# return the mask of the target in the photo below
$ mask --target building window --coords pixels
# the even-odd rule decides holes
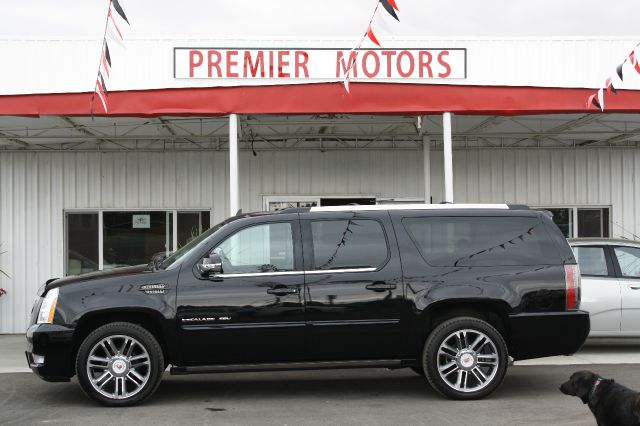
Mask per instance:
[[[599,237],[606,238],[610,236],[610,207],[536,207],[536,209],[550,211],[553,215],[553,220],[562,232],[567,238],[580,237]]]
[[[161,211],[151,210],[117,211],[104,210],[89,212],[66,212],[65,232],[66,244],[65,275],[74,275],[111,268],[148,263],[152,256],[159,252],[171,252],[186,244],[205,230],[210,227],[210,211]]]

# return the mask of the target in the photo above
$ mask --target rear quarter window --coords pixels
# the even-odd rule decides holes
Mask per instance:
[[[426,262],[433,266],[503,266],[557,264],[562,263],[555,246],[543,224],[538,217],[434,217],[422,217],[404,218],[402,222],[405,229],[410,236]]]

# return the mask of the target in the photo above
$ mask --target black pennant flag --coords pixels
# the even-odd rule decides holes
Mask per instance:
[[[623,75],[622,71],[623,65],[624,63],[621,64],[616,67],[617,76],[618,75],[621,81],[623,81]]]
[[[592,104],[599,109],[602,109],[600,104],[596,97],[594,96],[592,99]]]
[[[389,0],[380,0],[380,2],[386,11],[394,18],[399,21],[399,19],[394,9],[390,3]]]
[[[109,96],[109,94],[106,87],[102,74],[99,72],[98,74],[101,86],[106,96]]]
[[[107,62],[110,68],[112,66],[111,61],[110,54],[107,42],[106,43],[106,39],[104,43],[105,57]]]
[[[123,9],[119,3],[118,0],[111,0],[114,7],[117,13],[129,24],[129,22]]]

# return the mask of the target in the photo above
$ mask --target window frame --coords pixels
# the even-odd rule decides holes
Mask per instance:
[[[67,216],[70,214],[98,214],[98,271],[104,271],[104,221],[103,216],[105,212],[163,212],[169,215],[171,223],[173,226],[171,238],[172,244],[172,251],[178,250],[178,213],[193,213],[198,212],[200,213],[209,212],[209,224],[213,227],[213,210],[211,207],[191,208],[148,208],[140,207],[128,208],[125,207],[121,208],[66,208],[62,210],[63,230],[63,245],[62,249],[63,257],[63,274],[67,277],[68,259],[68,225]]]
[[[514,217],[521,218],[529,218],[536,219],[536,226],[540,226],[542,230],[551,241],[552,238],[547,227],[541,218],[536,216],[504,215],[492,215],[494,214],[485,215],[451,214],[447,215],[437,214],[435,215],[404,215],[400,218],[400,222],[405,233],[413,244],[421,258],[429,267],[436,268],[495,268],[510,267],[513,265],[471,265],[449,266],[435,265],[429,262],[421,246],[414,236],[409,230],[407,226],[406,220],[425,219],[456,218],[454,219],[465,218],[480,218],[484,219],[489,218],[501,219]],[[536,263],[529,265],[519,265],[522,266],[555,265],[546,263]],[[554,241],[554,248],[556,251],[556,255],[558,255],[555,240]]]
[[[229,277],[242,277],[278,275],[282,275],[299,274],[304,273],[300,260],[299,245],[300,236],[299,231],[299,226],[295,226],[295,222],[300,222],[297,220],[276,220],[251,223],[233,230],[209,248],[206,253],[211,253],[218,247],[224,243],[233,236],[250,228],[261,226],[285,223],[290,225],[291,229],[292,246],[293,254],[293,269],[290,271],[277,271],[255,272],[225,273],[217,274],[220,278]],[[200,258],[197,263],[202,262]],[[207,278],[199,277],[202,280]]]
[[[607,208],[609,220],[607,224],[603,222],[602,234],[604,234],[604,230],[607,229],[609,237],[603,237],[602,235],[594,237],[579,237],[582,238],[611,238],[613,221],[612,211],[613,209],[611,205],[586,205],[577,204],[573,205],[532,205],[531,208],[536,210],[566,209],[570,210],[571,222],[570,235],[565,238],[579,238],[578,214],[578,210],[598,210],[602,211]]]
[[[383,270],[391,259],[391,247],[389,241],[389,236],[386,229],[384,221],[374,217],[366,217],[359,216],[355,217],[328,217],[326,218],[320,217],[301,220],[303,230],[305,237],[305,259],[305,272],[308,274],[325,274],[338,273],[347,271],[352,272],[371,272]],[[379,265],[366,267],[352,268],[347,267],[336,269],[316,269],[315,260],[315,248],[313,240],[312,222],[329,221],[347,221],[350,220],[364,220],[377,222],[381,228],[385,241],[387,253],[386,257]]]
[[[586,274],[581,270],[580,272],[581,276],[587,277],[600,278],[616,278],[617,274],[615,265],[611,255],[615,254],[610,250],[612,246],[600,244],[579,244],[571,246],[574,251],[574,255],[579,266],[579,258],[575,254],[575,248],[601,248],[604,252],[607,269],[607,275],[602,275]]]
[[[623,279],[640,280],[640,276],[636,277],[629,276],[623,275],[617,255],[615,253],[615,248],[634,248],[640,250],[640,247],[635,246],[633,245],[616,244],[610,245],[608,247],[610,251],[610,256],[612,257],[613,263],[615,270],[615,274],[616,278]]]

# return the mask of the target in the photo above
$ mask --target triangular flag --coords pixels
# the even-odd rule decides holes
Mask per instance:
[[[111,10],[109,7],[108,15],[108,19],[113,25],[119,37],[119,38],[123,40],[123,37],[121,32],[111,12]]]
[[[119,0],[111,0],[114,7],[117,13],[129,24],[129,22],[124,11],[118,1]]]
[[[395,2],[395,0],[387,0],[392,7],[397,11],[399,11],[399,10]]]
[[[109,96],[102,74],[99,71],[98,74],[99,82],[104,92],[107,97]]]
[[[97,93],[103,105],[105,112],[109,112],[108,111],[105,98],[104,99],[104,95],[102,92],[99,82],[97,82]]]
[[[109,49],[106,40],[104,42],[104,51],[106,60],[110,68],[112,66]]]
[[[109,67],[105,58],[104,50],[102,56],[101,54],[102,65],[107,75],[107,78],[111,77],[110,76]]]
[[[382,47],[381,46],[374,34],[372,30],[371,25],[369,25],[367,29],[367,35],[371,41],[380,47]]]
[[[591,95],[590,95],[586,103],[586,108],[589,109],[590,109],[592,105],[595,105],[595,97],[597,95],[593,94]]]
[[[343,84],[347,93],[350,94],[350,85],[349,76],[347,75],[343,80]]]
[[[126,46],[123,42],[123,40],[120,35],[116,32],[112,25],[107,25],[107,39],[115,43],[121,47],[126,48]]]
[[[393,6],[390,4],[389,0],[380,0],[380,2],[386,11],[394,18],[399,21],[399,19],[395,11]],[[394,0],[390,0],[392,1]]]
[[[616,67],[616,72],[619,77],[622,82],[623,80],[623,74],[622,70],[624,63],[624,62],[620,64]]]
[[[602,111],[604,111],[604,91],[601,87],[597,92],[597,96],[598,102],[600,105],[601,112]]]

